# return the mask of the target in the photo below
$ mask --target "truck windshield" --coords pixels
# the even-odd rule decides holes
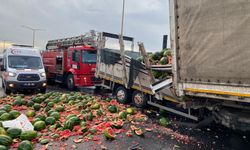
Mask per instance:
[[[9,56],[8,59],[8,65],[10,68],[23,69],[42,69],[43,66],[42,65],[41,58],[40,57],[26,56]]]
[[[82,54],[82,62],[85,63],[94,63],[92,64],[96,63],[97,56],[96,55],[96,51],[83,51]]]

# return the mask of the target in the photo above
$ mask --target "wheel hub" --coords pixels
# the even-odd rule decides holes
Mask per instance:
[[[117,93],[117,98],[120,100],[124,100],[125,98],[125,92],[123,90],[119,90]]]
[[[142,104],[144,100],[144,96],[140,93],[139,93],[135,95],[134,99],[135,103],[140,104]]]

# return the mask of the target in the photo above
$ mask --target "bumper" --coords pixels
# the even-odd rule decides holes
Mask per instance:
[[[33,89],[46,89],[47,84],[46,81],[32,82],[20,82],[6,81],[5,84],[6,87],[11,90],[18,90]]]
[[[79,87],[88,87],[95,86],[97,84],[101,84],[101,80],[97,79],[94,75],[74,75],[74,77],[75,85]]]

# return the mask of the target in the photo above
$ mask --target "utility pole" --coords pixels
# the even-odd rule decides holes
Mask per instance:
[[[124,20],[125,6],[125,0],[123,0],[123,5],[122,12],[122,16],[121,29],[121,36],[123,36],[124,24]]]
[[[32,31],[33,32],[33,36],[32,45],[34,49],[35,43],[35,39],[36,31],[44,31],[44,29],[35,28],[29,27],[31,26],[22,25],[22,27],[26,28]]]
[[[127,74],[126,67],[125,52],[124,53],[125,49],[123,37],[123,33],[124,21],[124,16],[125,4],[125,0],[123,0],[123,4],[122,15],[121,30],[120,38],[119,39],[121,54],[121,58],[123,67],[124,75],[124,82],[126,89],[128,85]]]

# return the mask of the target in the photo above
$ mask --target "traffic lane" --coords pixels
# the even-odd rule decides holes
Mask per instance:
[[[171,150],[176,149],[180,150],[191,149],[199,149],[204,148],[202,145],[193,140],[188,141],[184,141],[180,139],[174,138],[172,135],[164,133],[161,130],[155,129],[147,133],[145,131],[144,136],[138,136],[134,134],[133,135],[132,137],[128,137],[124,132],[121,133],[116,136],[115,140],[111,141],[106,139],[103,135],[99,135],[95,137],[95,141],[91,141],[79,143],[78,144],[73,141],[76,139],[80,139],[84,138],[82,136],[78,136],[72,137],[67,140],[63,141],[59,141],[51,142],[47,148],[55,150],[59,150],[64,148],[66,150],[70,149],[85,150],[98,150],[102,149],[121,150],[131,150],[128,148],[136,148],[139,150],[140,148],[144,150]],[[43,146],[37,143],[36,150],[39,150],[46,146]],[[126,132],[129,128],[129,124],[125,125]],[[150,123],[147,125],[150,125],[151,127]]]
[[[207,127],[199,128],[191,128],[184,125],[176,124],[175,126],[172,122],[172,127],[165,128],[166,131],[170,129],[174,131],[170,134],[166,134],[163,127],[160,132],[157,128],[154,132],[145,134],[152,134],[152,137],[148,139],[145,138],[141,139],[143,141],[139,142],[146,145],[142,145],[151,148],[158,149],[164,148],[170,145],[174,145],[174,149],[197,149],[201,147],[201,149],[232,149],[241,150],[247,147],[250,147],[250,132],[239,132],[229,129],[217,124],[213,123]],[[190,137],[194,142],[190,145],[184,145],[179,143],[175,143],[175,140],[171,141],[173,137],[172,134],[180,133],[181,135]],[[156,112],[149,116],[153,123],[149,125],[154,126],[159,118],[158,116],[159,114],[158,109],[154,108],[150,108],[150,111]],[[171,118],[171,120],[179,120],[183,122],[189,122],[183,118],[178,116],[170,115],[167,113],[162,115],[168,118]],[[125,149],[126,146],[130,145],[129,141],[133,139],[125,137],[122,145],[127,145],[123,147]],[[53,87],[53,90],[59,91],[62,90],[64,91],[66,89],[60,89],[60,87]],[[101,90],[102,93],[96,93],[99,95],[109,95]],[[159,132],[163,135],[158,139],[159,134],[156,133]],[[154,143],[146,142],[151,139]],[[48,87],[49,91],[51,90],[51,87]],[[112,143],[107,143],[111,146],[112,146]],[[122,142],[119,138],[117,141]],[[151,110],[154,109],[154,111]]]

